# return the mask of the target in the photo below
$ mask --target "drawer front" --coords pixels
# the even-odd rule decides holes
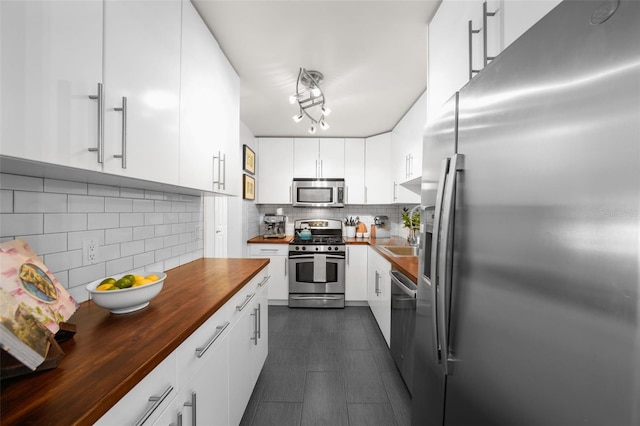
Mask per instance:
[[[176,357],[174,351],[143,379],[103,416],[94,424],[107,426],[114,425],[152,425],[165,410],[173,400],[177,392],[176,373]]]
[[[289,244],[249,244],[249,251],[251,257],[259,257],[282,256],[287,256],[288,254]]]
[[[232,325],[235,323],[242,314],[249,306],[255,298],[259,287],[259,283],[265,279],[265,274],[268,273],[268,267],[265,267],[252,279],[235,295],[227,303],[229,314],[229,320]]]
[[[205,362],[216,346],[228,333],[230,328],[229,315],[229,311],[226,305],[222,307],[201,326],[188,337],[175,351],[176,356],[178,385],[180,389],[192,377],[194,372]]]

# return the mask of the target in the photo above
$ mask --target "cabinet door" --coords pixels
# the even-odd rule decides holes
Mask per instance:
[[[106,172],[154,181],[175,184],[179,184],[179,117],[181,0],[151,1],[138,0],[124,1],[107,0],[104,4],[105,21],[104,42],[105,124],[105,159],[104,168]],[[126,112],[117,110],[123,107],[123,97],[126,97]],[[126,148],[123,143],[123,131],[126,132]]]
[[[469,81],[469,36],[468,21],[472,21],[473,30],[479,30],[482,26],[482,14],[483,10],[482,1],[478,0],[468,1],[459,1],[445,0],[441,4],[428,27],[428,102],[428,110],[432,113],[437,112],[445,101]],[[480,69],[482,62],[482,33],[477,33],[472,35],[473,56],[471,65],[473,69]]]
[[[365,139],[361,138],[345,138],[345,145],[344,153],[345,161],[345,173],[346,199],[346,204],[365,204]]]
[[[342,138],[322,138],[319,142],[319,156],[320,160],[318,177],[327,178],[345,178],[345,155],[344,148],[345,140]]]
[[[102,82],[102,28],[103,17],[102,2],[94,1],[83,2],[69,1],[4,1],[0,1],[0,79],[1,97],[0,154],[8,156],[91,170],[102,170],[96,152],[89,152],[89,148],[98,147],[98,101],[90,99],[89,95],[97,95],[98,83]]]
[[[345,288],[345,301],[365,301],[368,299],[367,290],[367,257],[368,246],[364,245],[346,245]]]
[[[258,292],[254,306],[253,311],[257,325],[257,339],[251,342],[254,343],[252,354],[252,360],[251,365],[253,374],[253,378],[251,386],[251,391],[256,383],[266,360],[268,353],[268,289],[271,284],[271,279],[264,281],[258,285]]]
[[[261,204],[292,204],[291,187],[293,176],[293,166],[294,162],[293,153],[293,138],[259,138],[258,145],[259,154],[257,159],[259,179],[257,179],[258,193],[258,202]]]
[[[189,425],[194,424],[216,426],[224,426],[229,425],[229,414],[228,371],[227,367],[229,358],[228,347],[228,338],[226,333],[208,351],[206,360],[189,382],[181,388],[176,398],[176,412],[182,412],[182,425]],[[196,422],[192,422],[194,414]]]
[[[392,265],[379,254],[373,248],[369,248],[368,268],[369,296],[369,305],[379,327],[388,345],[390,345],[391,315],[391,282],[389,274]]]
[[[288,300],[288,244],[249,244],[249,249],[250,257],[255,258],[269,258],[270,262],[268,267],[270,278],[268,288],[268,300]]]
[[[320,177],[319,172],[319,138],[295,138],[293,142],[293,149],[294,153],[293,160],[293,176],[297,178],[313,178]]]
[[[504,11],[504,48],[508,46],[544,16],[560,3],[560,0],[547,0],[543,1],[535,0],[524,0],[520,1],[504,1],[503,7]]]
[[[366,204],[392,204],[393,186],[391,172],[391,133],[386,133],[366,139],[365,186]]]

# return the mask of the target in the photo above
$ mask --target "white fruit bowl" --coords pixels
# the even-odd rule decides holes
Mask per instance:
[[[133,312],[144,308],[149,305],[150,300],[157,296],[162,289],[166,274],[161,272],[148,272],[146,275],[154,274],[160,278],[156,281],[145,285],[116,290],[101,291],[95,290],[106,277],[96,280],[88,284],[86,288],[95,304],[109,310],[114,314],[121,314]],[[130,273],[114,275],[112,277],[117,280]]]

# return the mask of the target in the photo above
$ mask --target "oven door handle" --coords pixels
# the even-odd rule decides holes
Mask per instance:
[[[327,295],[325,296],[314,296],[294,295],[289,296],[293,299],[300,300],[341,300],[342,296]]]
[[[313,259],[315,256],[315,254],[312,254],[308,255],[289,255],[289,259],[293,260],[300,259]],[[345,259],[345,255],[326,255],[326,258],[331,259],[340,259],[344,260]]]

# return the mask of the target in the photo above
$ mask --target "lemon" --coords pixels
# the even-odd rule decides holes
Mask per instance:
[[[154,282],[154,281],[147,279],[143,279],[139,281],[137,281],[131,286],[133,287],[137,287],[152,283]]]
[[[99,291],[104,291],[112,289],[114,286],[114,284],[110,282],[102,284],[101,284],[95,289]]]
[[[159,279],[159,277],[154,274],[153,274],[146,276],[147,281],[148,280],[151,280],[152,282],[160,280]]]

